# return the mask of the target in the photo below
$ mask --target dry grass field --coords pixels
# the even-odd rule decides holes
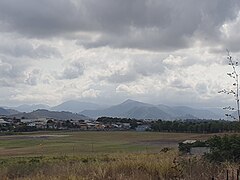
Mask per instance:
[[[0,136],[0,157],[13,156],[21,156],[52,155],[64,154],[71,155],[75,155],[85,153],[105,153],[128,152],[158,152],[164,147],[168,147],[177,148],[178,143],[184,140],[189,139],[205,139],[213,135],[205,134],[174,133],[143,132],[75,132],[62,132],[45,132],[25,133],[18,135]]]
[[[140,180],[151,179],[194,179],[198,180],[211,179],[214,174],[216,180],[225,178],[225,172],[226,168],[234,169],[236,165],[224,164],[218,165],[207,162],[200,158],[179,156],[177,149],[178,142],[188,139],[206,139],[214,135],[204,134],[168,133],[140,132],[62,132],[46,132],[24,133],[20,135],[0,136],[0,179],[37,179],[41,180],[50,179],[74,179],[136,179]],[[164,153],[160,150],[168,146],[170,150]]]

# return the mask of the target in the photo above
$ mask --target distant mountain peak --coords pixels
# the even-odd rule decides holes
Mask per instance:
[[[138,103],[140,102],[138,101],[137,101],[130,99],[125,100],[122,104],[131,103],[135,103],[133,102]]]
[[[148,105],[154,106],[154,105],[142,102],[130,99],[125,100],[123,103],[120,104],[135,104]]]
[[[51,110],[60,111],[69,111],[74,113],[78,113],[82,111],[87,109],[91,110],[95,110],[101,108],[101,105],[89,102],[80,101],[76,100],[69,100],[67,101],[62,103],[58,105],[51,108]]]

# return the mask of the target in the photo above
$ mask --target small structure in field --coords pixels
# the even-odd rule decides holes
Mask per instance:
[[[185,144],[192,144],[196,142],[198,140],[186,140],[181,143]]]
[[[139,132],[148,131],[146,130],[150,129],[150,126],[148,125],[139,125],[134,129]]]
[[[210,148],[209,148],[207,143],[205,141],[193,140],[186,140],[182,142],[180,142],[178,147],[180,152],[184,153],[182,154],[197,155],[202,155],[206,154],[210,152]]]
[[[190,150],[190,155],[203,155],[209,153],[210,153],[210,148],[208,147],[191,147]]]

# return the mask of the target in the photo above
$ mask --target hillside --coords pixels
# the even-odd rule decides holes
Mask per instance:
[[[41,109],[28,113],[21,113],[8,116],[11,117],[21,118],[23,117],[27,119],[44,118],[52,118],[60,120],[71,120],[69,119],[76,120],[84,120],[91,119],[86,116],[79,114],[69,112],[61,111],[62,112],[54,111],[50,111],[42,109]]]
[[[97,104],[87,102],[83,102],[72,100],[68,101],[67,101],[60,104],[51,108],[51,110],[60,111],[67,111],[75,113],[78,113],[84,110],[95,110],[100,108],[101,106]]]
[[[7,115],[11,115],[19,113],[18,111],[11,109],[7,109],[0,107],[0,115],[4,115],[3,116]]]
[[[95,118],[103,116],[118,117],[132,118],[141,119],[161,119],[165,120],[184,119],[218,119],[222,117],[221,115],[212,112],[208,110],[202,109],[196,109],[184,106],[178,106],[172,107],[164,105],[154,105],[140,102],[138,101],[128,100],[120,104],[101,110],[85,110],[80,113],[90,117]]]
[[[34,111],[40,109],[45,109],[49,110],[50,108],[50,106],[43,104],[34,104],[30,105],[26,104],[24,104],[14,107],[7,107],[5,108],[10,108],[20,112],[26,112],[26,113]]]

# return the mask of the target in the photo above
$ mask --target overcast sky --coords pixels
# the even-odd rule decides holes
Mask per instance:
[[[200,107],[209,106],[218,106],[227,105],[235,100],[230,96],[218,95],[218,91],[224,88],[231,88],[232,81],[225,74],[231,70],[227,64],[226,55],[226,47],[230,50],[234,58],[240,57],[240,0],[234,0],[103,0],[99,1],[95,0],[0,0],[0,105],[15,106],[13,105],[44,103],[50,105],[55,105],[67,100],[76,100],[94,102],[106,104],[116,104],[128,99],[132,99],[156,104],[181,105],[187,105]]]

